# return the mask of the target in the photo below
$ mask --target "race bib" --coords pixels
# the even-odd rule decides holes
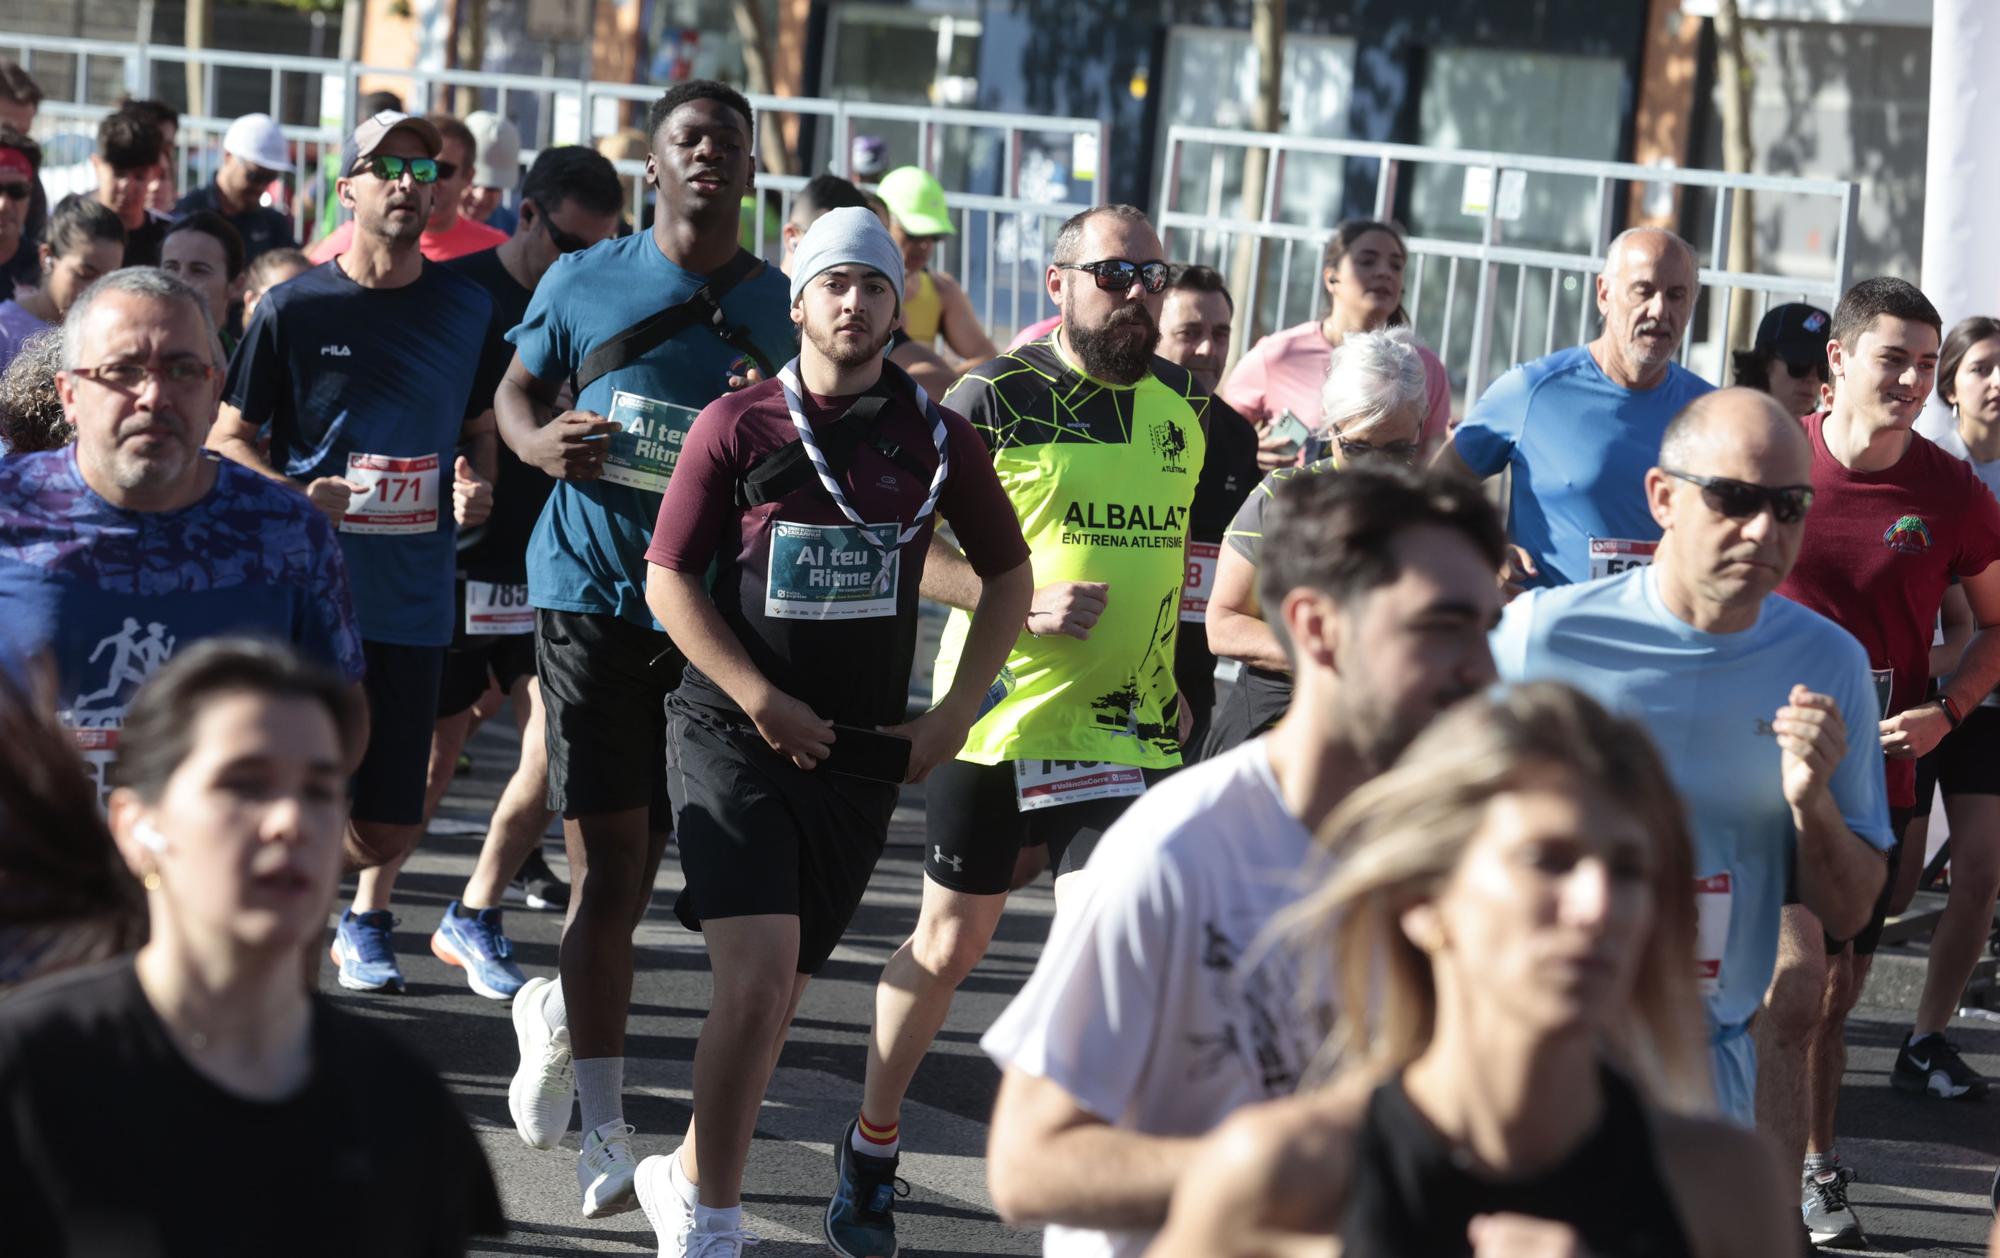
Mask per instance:
[[[1018,810],[1024,812],[1098,799],[1140,796],[1146,789],[1143,771],[1136,767],[1100,762],[1013,760]]]
[[[1719,989],[1722,964],[1726,952],[1733,899],[1733,877],[1727,871],[1695,879],[1695,899],[1697,910],[1696,964],[1699,988],[1704,997],[1715,994]]]
[[[697,411],[685,406],[662,402],[620,390],[614,394],[608,419],[621,425],[623,431],[610,435],[601,480],[611,483],[663,494]]]
[[[121,725],[105,725],[101,726],[70,726],[66,728],[97,790],[98,800],[101,809],[107,806],[110,792],[109,771],[117,757],[120,743]]]
[[[1213,591],[1219,560],[1220,544],[1189,542],[1185,545],[1185,579],[1180,605],[1180,620],[1184,623],[1205,623],[1206,610]]]
[[[774,520],[772,528],[764,615],[774,618],[823,620],[891,617],[896,614],[901,554],[892,550],[885,559],[883,549],[867,540],[871,534],[886,547],[895,547],[902,527],[893,523],[862,526],[802,524]]]
[[[1894,669],[1890,668],[1877,669],[1870,668],[1880,711],[1880,719],[1886,720],[1892,715],[1891,709]]]
[[[414,534],[438,530],[441,480],[439,459],[436,454],[407,458],[350,452],[345,478],[367,487],[353,496],[339,525],[339,531],[352,534]]]
[[[533,632],[535,625],[534,608],[529,604],[527,585],[490,583],[467,580],[465,584],[465,633],[470,636],[520,635]]]
[[[1590,579],[1596,579],[1617,574],[1633,568],[1651,565],[1658,542],[1593,537],[1588,539]]]

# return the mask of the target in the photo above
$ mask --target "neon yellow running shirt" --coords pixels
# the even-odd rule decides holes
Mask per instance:
[[[1036,588],[1063,581],[1106,582],[1106,610],[1085,641],[1062,635],[1019,637],[993,693],[1006,693],[973,727],[959,758],[980,764],[1029,759],[1099,761],[1160,769],[1180,764],[1174,661],[1188,516],[1204,455],[1207,397],[1185,369],[1155,357],[1151,371],[1134,386],[1115,386],[1083,375],[1062,359],[1047,337],[974,368],[947,394],[946,403],[967,418],[983,438],[1029,545]],[[934,694],[949,690],[971,618],[955,609],[939,646]]]

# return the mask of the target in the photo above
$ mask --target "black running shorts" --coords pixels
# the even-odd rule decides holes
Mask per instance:
[[[363,640],[366,674],[364,685],[369,714],[369,743],[351,782],[353,820],[388,825],[414,825],[422,822],[431,744],[446,648],[389,644]]]
[[[826,772],[802,770],[773,751],[747,722],[677,698],[669,700],[667,722],[667,782],[673,805],[676,839],[686,885],[675,906],[676,916],[689,929],[699,931],[704,921],[755,915],[796,916],[800,922],[798,973],[816,974],[838,944],[860,902],[883,849],[900,789],[897,785]]]
[[[1000,894],[1010,890],[1018,855],[1024,847],[1047,846],[1049,867],[1057,876],[1083,867],[1104,834],[1137,797],[1093,800],[1026,812],[1018,811],[1013,763],[1004,761],[990,766],[954,759],[934,769],[927,779],[925,798],[927,830],[926,875],[940,886],[963,893],[981,895]],[[1166,775],[1148,770],[1145,777],[1149,786]]]
[[[543,695],[549,772],[548,806],[566,818],[648,808],[654,834],[670,829],[671,812],[663,777],[666,697],[679,683],[683,661],[664,632],[634,625],[614,615],[536,609],[535,655]]]

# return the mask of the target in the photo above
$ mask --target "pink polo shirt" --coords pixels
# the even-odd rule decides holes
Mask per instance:
[[[1323,419],[1322,389],[1330,367],[1331,349],[1316,320],[1276,332],[1260,340],[1238,361],[1219,391],[1221,398],[1258,426],[1285,409],[1316,430]],[[1441,360],[1427,347],[1416,347],[1426,371],[1427,412],[1422,431],[1427,451],[1442,445],[1451,423],[1451,393],[1447,372]]]

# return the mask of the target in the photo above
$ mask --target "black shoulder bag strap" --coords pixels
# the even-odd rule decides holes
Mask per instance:
[[[775,374],[774,368],[753,343],[745,330],[730,325],[721,307],[722,298],[738,284],[759,274],[766,268],[763,260],[739,248],[733,259],[684,301],[660,311],[621,331],[588,354],[573,375],[573,396],[580,397],[585,388],[599,378],[630,363],[689,328],[706,322],[724,342],[752,359],[767,379]]]
[[[891,399],[879,389],[863,395],[846,411],[838,422],[828,425],[820,435],[823,454],[837,473],[844,473],[856,448],[864,443],[921,481],[932,473],[914,454],[876,432],[877,418]],[[794,440],[758,461],[738,482],[736,490],[737,506],[748,509],[771,503],[817,480],[803,442]]]

